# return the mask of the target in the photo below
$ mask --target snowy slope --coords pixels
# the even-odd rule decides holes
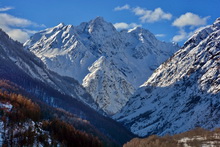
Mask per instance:
[[[152,73],[154,69],[158,67],[161,63],[170,57],[178,48],[177,46],[171,43],[167,43],[158,41],[153,34],[146,30],[138,27],[131,30],[125,30],[118,32],[111,23],[106,22],[102,17],[97,17],[96,19],[82,23],[78,26],[60,24],[56,26],[37,33],[28,41],[24,44],[28,48],[35,54],[46,64],[49,69],[62,75],[73,77],[81,83],[93,97],[101,109],[111,115],[119,111],[126,103],[129,97],[133,94],[135,89],[139,87]]]
[[[163,135],[168,134],[174,134],[186,131],[193,128],[198,127],[212,129],[216,127],[220,127],[220,101],[219,99],[220,95],[219,90],[220,92],[220,66],[219,62],[220,58],[220,17],[210,26],[205,27],[194,34],[175,55],[161,65],[155,71],[152,75],[133,96],[121,112],[115,115],[114,118],[121,122],[137,135],[142,136],[153,134]]]
[[[0,63],[1,70],[0,72],[1,78],[8,77],[12,78],[11,77],[15,78],[16,81],[16,75],[10,75],[10,73],[16,73],[16,71],[19,76],[22,76],[22,75],[21,71],[25,73],[35,80],[45,84],[45,85],[54,89],[62,93],[63,94],[68,95],[74,98],[95,109],[97,109],[97,105],[91,97],[81,85],[75,80],[71,78],[63,77],[47,69],[43,62],[33,54],[30,52],[26,50],[24,50],[22,44],[11,39],[9,37],[6,33],[1,30],[0,31]],[[4,72],[6,72],[5,66],[9,67],[7,70],[10,68],[11,72],[7,74],[6,76]],[[35,88],[30,85],[29,90],[33,89]],[[23,80],[25,81],[25,75],[23,75]]]
[[[101,109],[105,110],[105,112],[109,114],[113,114],[119,110],[127,101],[129,96],[134,92],[134,88],[131,84],[127,82],[125,77],[118,69],[111,60],[107,60],[104,56],[101,56],[89,69],[90,73],[84,78],[83,82],[83,86],[87,88],[87,91],[91,93],[91,94],[95,99]]]
[[[107,117],[103,116],[104,112],[99,109],[97,113],[97,106],[93,99],[79,83],[75,80],[73,78],[61,76],[47,69],[43,62],[29,51],[24,49],[21,44],[9,38],[7,34],[0,30],[0,91],[8,91],[18,93],[23,95],[24,94],[43,105],[42,107],[46,112],[44,116],[48,119],[47,111],[52,113],[58,108],[62,112],[67,110],[69,116],[73,114],[75,118],[67,119],[69,123],[69,121],[77,121],[78,123],[78,118],[83,119],[83,123],[90,125],[91,123],[91,128],[86,126],[82,126],[82,123],[80,121],[79,125],[74,123],[76,128],[78,126],[80,130],[87,130],[95,136],[96,134],[105,140],[108,145],[109,141],[113,142],[117,144],[123,144],[135,136],[131,133],[120,124],[113,120]],[[65,119],[65,116],[60,113],[58,115],[54,114],[53,116],[61,119]],[[48,105],[56,108],[53,110],[47,108]]]

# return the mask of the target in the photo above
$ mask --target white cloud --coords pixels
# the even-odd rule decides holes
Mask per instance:
[[[188,35],[187,34],[182,28],[179,32],[179,34],[174,36],[172,40],[174,42],[178,42],[182,41],[186,39]]]
[[[130,8],[130,7],[127,3],[126,5],[119,7],[121,6],[119,6],[115,8],[114,7],[114,11],[118,11],[131,9]]]
[[[140,27],[143,25],[139,25],[135,23],[131,23],[129,24],[122,22],[118,23],[115,23],[114,26],[115,28],[120,30],[121,29],[130,29],[136,27]]]
[[[114,9],[116,11],[126,10],[130,10],[132,12],[137,16],[139,16],[139,20],[140,19],[142,23],[152,23],[162,20],[170,20],[172,18],[172,14],[171,13],[167,13],[162,10],[161,8],[157,8],[153,10],[149,10],[139,7],[131,8],[133,7],[131,7],[127,4],[121,7],[119,7],[119,6]]]
[[[183,41],[187,39],[194,34],[194,31],[192,32],[187,33],[182,27],[179,31],[179,34],[174,36],[172,40],[174,42],[179,42]]]
[[[144,23],[151,23],[156,22],[162,20],[170,20],[172,18],[172,14],[164,12],[161,8],[157,8],[154,10],[146,10],[142,8],[138,7],[135,8],[134,7],[132,12],[136,13],[135,14],[135,15],[140,16],[140,20]]]
[[[190,12],[188,12],[182,15],[174,21],[172,25],[178,27],[193,26],[197,26],[206,25],[207,23],[207,19],[210,17],[206,17],[202,18],[197,15]]]
[[[15,40],[17,40],[23,43],[25,41],[29,38],[29,36],[35,32],[36,31],[25,29],[27,27],[43,27],[43,25],[39,25],[31,21],[26,19],[20,18],[4,13],[0,13],[0,28],[2,28],[9,36]]]
[[[145,14],[147,10],[144,9],[139,7],[135,7],[137,8],[133,8],[133,13],[134,11],[135,15],[144,15]]]
[[[154,36],[159,37],[165,37],[167,35],[163,34],[157,34]]]
[[[2,7],[4,8],[0,8],[0,12],[7,11],[15,8],[11,7]]]
[[[15,40],[16,40],[23,43],[27,40],[29,39],[29,34],[25,31],[21,29],[11,29],[7,31],[7,34],[12,38]]]
[[[11,26],[20,27],[24,27],[32,25],[34,25],[36,24],[26,19],[24,19],[16,17],[13,16],[5,13],[0,13],[0,18],[1,22],[0,20],[0,25]]]
[[[202,18],[196,14],[190,13],[192,12],[188,12],[182,15],[173,22],[172,25],[178,27],[179,29],[179,30],[178,34],[173,37],[172,41],[177,42],[183,41],[187,39],[192,35],[200,28],[197,27],[202,26],[207,24],[207,20],[209,17],[210,16]],[[187,28],[191,29],[189,30],[193,30],[195,31],[187,32],[184,30]]]

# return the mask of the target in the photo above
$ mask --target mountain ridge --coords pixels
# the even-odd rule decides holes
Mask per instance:
[[[182,48],[178,51],[169,59],[159,66],[151,76],[133,96],[120,113],[116,114],[113,118],[121,122],[134,133],[140,136],[146,136],[154,134],[160,135],[181,133],[182,132],[198,127],[209,129],[213,129],[219,126],[220,121],[217,116],[220,114],[219,107],[219,101],[218,99],[220,95],[219,79],[219,67],[220,33],[220,19],[217,19],[213,24],[202,29],[197,32],[186,42]]]
[[[78,82],[82,84],[92,96],[95,102],[97,102],[100,109],[111,115],[119,111],[125,104],[133,93],[147,78],[153,71],[157,67],[177,50],[179,47],[171,43],[159,42],[154,35],[145,29],[137,28],[127,31],[117,31],[111,23],[107,22],[101,17],[98,17],[91,21],[82,23],[78,26],[67,25],[66,27],[62,25],[60,30],[56,30],[57,26],[37,33],[31,37],[31,39],[24,44],[27,47],[45,63],[49,69],[61,75],[72,77],[78,80]],[[106,73],[110,73],[111,76],[97,71],[102,69],[105,69]],[[100,63],[100,61],[107,63],[105,64],[94,64],[96,63]],[[111,81],[115,81],[109,83],[104,79],[108,79]],[[112,109],[111,108],[114,104],[118,105]],[[99,69],[92,66],[99,65]],[[124,89],[119,89],[116,87],[124,87]],[[70,26],[71,26],[71,31],[67,30]],[[106,66],[106,64],[110,65],[110,67]],[[91,69],[98,69],[96,70],[89,70]],[[114,74],[114,70],[117,74]]]
[[[74,97],[78,97],[83,103],[92,107],[97,107],[89,95],[87,97],[86,94],[87,93],[85,90],[78,82],[73,79],[72,79],[68,81],[65,77],[62,77],[55,73],[47,69],[43,62],[32,53],[26,50],[24,50],[22,44],[11,39],[10,39],[8,35],[1,30],[0,31],[1,38],[0,42],[1,48],[0,47],[2,63],[8,64],[6,63],[10,62],[13,64],[12,67],[18,68],[23,71],[31,77],[42,82],[43,83],[45,83],[51,87],[64,94],[64,93],[70,96]],[[71,81],[71,83],[67,82]]]

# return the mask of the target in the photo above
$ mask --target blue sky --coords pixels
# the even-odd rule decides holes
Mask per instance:
[[[220,0],[34,0],[0,0],[0,27],[8,33],[13,38],[22,42],[24,42],[31,35],[35,32],[44,29],[48,27],[52,27],[62,22],[66,24],[78,25],[82,22],[86,22],[98,16],[102,16],[107,21],[113,23],[118,30],[123,29],[129,29],[136,26],[140,26],[149,30],[156,35],[159,40],[170,42],[173,41],[182,44],[196,30],[206,25],[212,24],[216,18],[220,17]]]

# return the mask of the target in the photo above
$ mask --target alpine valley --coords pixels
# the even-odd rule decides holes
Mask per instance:
[[[134,133],[140,136],[147,136],[153,134],[161,135],[170,134],[176,134],[198,127],[209,129],[213,129],[220,126],[220,100],[219,102],[220,94],[220,61],[219,63],[220,55],[220,17],[211,25],[201,29],[185,42],[184,46],[169,59],[157,68],[149,78],[135,93],[120,113],[116,114],[114,118],[122,123]]]
[[[152,33],[145,29],[138,27],[128,30],[117,31],[113,24],[107,22],[100,16],[88,22],[84,22],[77,26],[61,24],[51,28],[46,29],[36,33],[27,41],[23,44],[11,39],[4,31],[0,29],[0,146],[98,146],[136,146],[156,147],[189,146],[209,146],[217,147],[220,143],[219,136],[219,129],[213,130],[220,127],[220,46],[220,17],[212,25],[202,28],[196,32],[187,40],[181,48],[176,44],[159,41]],[[144,139],[131,139],[135,137],[149,137]],[[168,134],[174,136],[164,136]]]

